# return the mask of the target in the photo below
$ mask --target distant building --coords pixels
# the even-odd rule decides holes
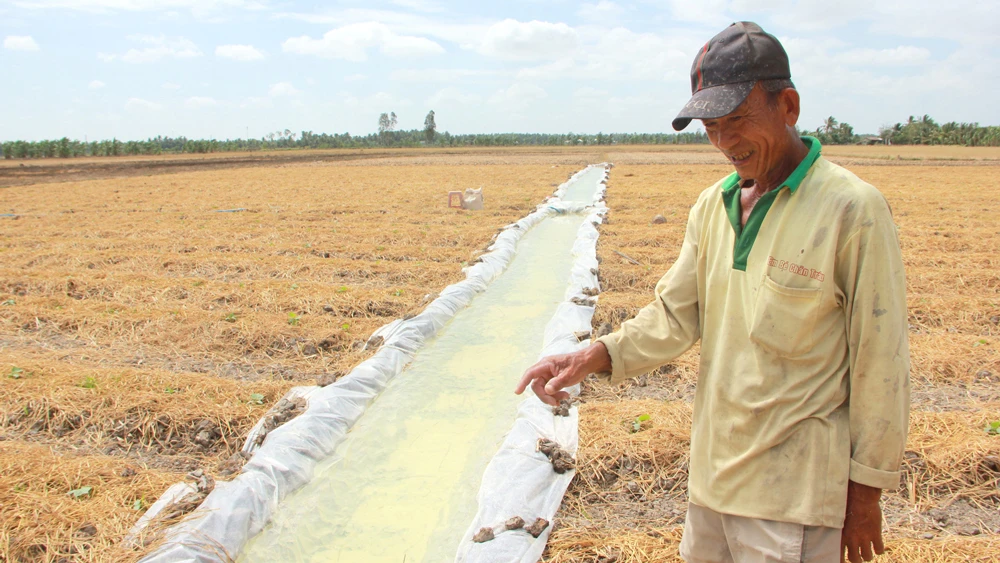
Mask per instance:
[[[870,145],[885,144],[889,144],[886,140],[878,136],[874,135],[866,135],[860,137],[859,144]]]

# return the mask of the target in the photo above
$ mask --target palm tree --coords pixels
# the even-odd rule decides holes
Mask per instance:
[[[830,134],[837,128],[838,122],[833,116],[829,116],[824,122],[823,126],[822,126],[825,133]]]

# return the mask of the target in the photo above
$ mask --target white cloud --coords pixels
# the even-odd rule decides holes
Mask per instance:
[[[12,3],[19,8],[30,9],[49,9],[72,10],[95,13],[132,12],[164,12],[169,15],[180,9],[187,9],[197,17],[215,16],[226,10],[240,9],[245,10],[263,10],[267,8],[267,0],[30,0],[16,0]]]
[[[273,104],[270,98],[256,97],[249,97],[240,104],[240,107],[244,109],[265,109],[273,107]]]
[[[198,57],[202,55],[200,49],[191,41],[183,37],[167,37],[163,35],[156,36],[146,35],[131,35],[126,38],[147,46],[140,49],[132,48],[122,55],[99,53],[98,57],[106,62],[117,60],[133,64],[155,62],[169,58],[180,59]]]
[[[571,54],[577,49],[580,42],[577,32],[565,23],[554,23],[538,21],[522,22],[512,19],[507,19],[491,26],[485,35],[479,49],[481,53],[502,58],[528,60],[557,58]]]
[[[233,45],[221,45],[216,48],[215,52],[215,56],[246,62],[265,59],[264,54],[251,45],[243,45],[235,44]]]
[[[690,94],[688,72],[699,47],[733,20],[752,20],[782,37],[793,65],[793,77],[803,97],[802,128],[813,129],[829,114],[854,125],[859,132],[875,131],[881,123],[904,121],[909,114],[930,114],[941,123],[953,120],[1000,124],[1000,112],[979,95],[1000,89],[1000,34],[995,33],[996,0],[950,0],[946,11],[935,0],[852,0],[824,4],[809,0],[716,0],[663,2],[612,0],[561,2],[556,13],[534,0],[509,13],[473,3],[459,6],[439,0],[403,0],[300,3],[265,0],[274,12],[251,14],[241,0],[0,0],[4,35],[40,35],[46,54],[0,50],[0,59],[38,59],[31,69],[39,75],[21,101],[32,120],[13,119],[9,134],[59,134],[60,122],[80,122],[79,131],[142,138],[162,132],[191,135],[243,130],[246,114],[266,116],[292,128],[307,128],[318,114],[328,130],[371,131],[381,111],[397,111],[401,128],[419,127],[428,109],[467,132],[511,130],[561,131],[670,130],[669,121]],[[58,59],[46,56],[58,47],[36,24],[53,18],[77,20],[81,29],[104,25],[128,29],[89,53],[104,49],[115,66],[142,70],[122,61],[130,48],[136,61],[160,57],[148,88],[128,91],[112,105],[120,124],[101,121],[85,104],[120,87],[120,80],[104,70],[93,69],[76,78],[79,102],[71,120],[56,112],[49,123],[37,93],[46,89],[45,79],[59,76]],[[235,65],[216,48],[240,42],[264,53],[266,60],[244,64],[259,68],[293,54],[280,51],[282,41],[305,34],[322,48],[326,31],[385,28],[393,35],[372,34],[374,46],[363,46],[366,36],[349,43],[344,58],[367,59],[369,63],[354,64],[317,57],[291,57],[312,69],[302,73],[274,73],[254,87],[254,73],[243,73],[225,84],[206,76],[192,80],[183,74],[193,61]],[[424,38],[448,52],[413,64],[390,57],[382,51],[385,37]],[[204,58],[172,58],[192,51],[164,37],[167,53],[146,53],[162,46],[138,40],[122,41],[129,32],[185,36]],[[215,7],[221,16],[235,16],[231,26],[216,25],[209,36],[195,35],[192,15],[198,4]],[[554,55],[533,33],[533,17],[559,28]],[[238,32],[240,24],[290,29],[275,40]],[[148,114],[125,112],[128,96],[144,98],[161,111]],[[268,86],[287,79],[298,96],[271,98]],[[212,97],[218,105],[200,110],[186,109],[189,97]],[[106,77],[115,84],[88,90],[86,74]],[[386,42],[386,52],[394,55],[412,48],[405,42]],[[516,33],[500,34],[504,17],[516,18]],[[122,27],[144,21],[165,26]],[[310,14],[277,14],[281,10],[314,11]],[[152,109],[133,101],[132,112]],[[184,79],[161,90],[155,84]],[[353,93],[353,106],[342,103]]]
[[[454,87],[447,87],[440,90],[431,96],[426,101],[427,107],[444,107],[456,105],[476,105],[482,102],[482,97],[475,94],[465,93]]]
[[[731,10],[735,13],[739,13],[768,12],[772,13],[786,11],[791,8],[790,4],[790,0],[732,0],[730,4]]]
[[[876,4],[868,0],[841,0],[834,3],[799,2],[782,6],[774,17],[775,24],[800,31],[812,31],[827,30],[846,25],[857,19],[868,19],[876,13],[872,10]]]
[[[425,68],[423,69],[406,69],[396,70],[390,73],[389,78],[392,81],[409,82],[426,82],[437,83],[458,81],[467,78],[478,78],[499,76],[501,72],[493,70],[481,69],[443,69]]]
[[[683,85],[687,80],[688,72],[695,49],[701,45],[684,34],[661,35],[650,33],[637,33],[622,27],[616,27],[609,30],[603,29],[596,33],[584,34],[581,47],[572,55],[536,66],[523,68],[516,73],[519,80],[529,80],[638,80],[648,82],[672,82]]]
[[[489,98],[488,103],[492,105],[510,105],[519,107],[528,105],[533,102],[543,99],[547,97],[547,92],[542,88],[536,85],[521,83],[516,83],[508,88],[499,90]]]
[[[621,96],[613,96],[607,100],[606,109],[609,115],[617,119],[636,113],[644,113],[654,120],[660,120],[660,124],[652,126],[654,130],[669,131],[669,123],[673,116],[680,107],[669,102],[661,97],[645,93],[640,93],[635,95]]]
[[[41,48],[31,36],[8,36],[4,38],[3,47],[8,50],[21,51],[37,51]]]
[[[923,64],[929,60],[931,54],[929,49],[911,46],[900,46],[895,48],[878,50],[867,48],[849,50],[834,57],[843,63],[853,65],[906,66]]]
[[[418,57],[432,55],[443,54],[446,50],[435,42],[423,37],[397,35],[393,35],[381,45],[381,49],[383,53],[391,57],[403,58],[404,57]]]
[[[668,0],[673,20],[704,24],[709,26],[716,27],[720,30],[734,21],[729,14],[729,2],[725,0],[701,0],[697,1],[685,0]],[[711,37],[705,37],[705,42]]]
[[[104,88],[106,84],[103,82],[99,80],[92,80],[88,85],[89,90],[90,89],[95,89],[93,90]]]
[[[551,80],[569,77],[580,74],[579,70],[574,59],[567,57],[548,63],[533,67],[522,68],[517,75],[518,79],[547,79]]]
[[[288,82],[280,82],[271,85],[269,89],[269,96],[274,97],[285,97],[297,95],[301,92]]]
[[[837,2],[818,2],[787,0],[732,0],[731,11],[744,16],[762,14],[774,24],[800,33],[813,31],[832,30],[850,25],[852,29],[874,35],[919,38],[946,39],[962,44],[1000,45],[1000,34],[996,33],[996,2],[984,2],[980,0],[949,0],[945,10],[939,0],[881,0],[874,2],[867,0],[841,0]],[[697,7],[705,4],[678,0],[671,0],[677,4]],[[725,12],[725,0],[711,0],[719,3]],[[733,19],[755,19],[745,17]]]
[[[792,76],[796,83],[808,90],[815,87],[828,88],[839,82],[843,85],[844,90],[834,94],[837,88],[827,97],[833,99],[843,97],[843,92],[865,92],[884,97],[887,91],[898,91],[894,85],[906,75],[905,67],[921,67],[915,70],[919,83],[934,63],[929,50],[912,46],[900,46],[892,49],[850,48],[848,44],[836,38],[824,39],[812,38],[781,38],[791,61]],[[895,71],[895,77],[885,76],[881,67],[898,67],[904,74]]]
[[[133,97],[128,99],[125,105],[126,111],[137,113],[158,111],[162,109],[163,105],[143,99]]]
[[[181,86],[175,83],[169,82],[162,84],[161,88],[168,90],[178,90],[182,87]]]
[[[619,21],[621,17],[624,13],[624,9],[616,3],[606,0],[601,0],[596,3],[584,3],[576,13],[582,19],[600,24],[605,25]]]
[[[437,13],[445,11],[445,8],[438,2],[431,0],[391,0],[391,4],[404,8],[420,12]]]
[[[882,0],[876,3],[864,3],[865,8],[871,7],[872,13],[870,17],[873,21],[870,32],[880,34],[889,34],[907,37],[948,39],[964,45],[971,44],[996,46],[1000,45],[1000,34],[996,32],[997,14],[996,2],[977,0],[949,0],[946,6],[935,0]]]
[[[475,20],[454,21],[447,17],[436,16],[434,17],[397,10],[366,9],[352,8],[321,13],[307,13],[287,12],[275,14],[275,19],[289,19],[311,23],[344,26],[351,24],[369,24],[374,21],[383,24],[396,34],[422,36],[439,39],[457,44],[464,48],[472,49],[478,47],[489,26],[479,23]]]
[[[369,49],[377,48],[384,54],[391,57],[417,57],[441,54],[446,51],[438,43],[423,37],[397,34],[384,24],[377,22],[362,22],[343,26],[329,31],[321,39],[314,39],[308,36],[290,38],[283,43],[282,47],[285,52],[358,62],[367,61]]]
[[[997,90],[1000,86],[995,69],[1000,62],[997,58],[972,45],[960,46],[950,55],[940,60],[940,50],[926,51],[920,47],[905,46],[881,50],[854,46],[857,42],[814,34],[807,34],[800,37],[782,38],[792,64],[792,76],[803,97],[803,111],[799,125],[806,130],[816,128],[826,116],[832,115],[855,126],[857,132],[875,132],[880,124],[905,120],[906,116],[928,113],[941,122],[956,120],[990,122],[990,109],[977,104],[974,93]],[[953,89],[955,83],[965,84],[965,88]]]
[[[12,2],[17,6],[25,8],[55,8],[72,9],[84,11],[112,11],[116,10],[125,11],[153,11],[172,10],[181,8],[208,7],[225,7],[255,9],[262,9],[266,4],[260,1],[234,0],[33,0],[29,2],[24,0]]]
[[[198,109],[217,106],[218,102],[213,98],[209,97],[194,96],[186,99],[185,102],[185,107],[192,109]]]
[[[574,91],[573,96],[575,99],[584,100],[598,100],[607,99],[609,95],[609,91],[586,86],[578,89]]]
[[[639,80],[670,81],[683,84],[687,82],[691,63],[696,49],[704,43],[679,35],[661,35],[650,33],[638,33],[618,26],[602,34],[597,44],[587,52],[587,71],[598,76],[627,78]]]

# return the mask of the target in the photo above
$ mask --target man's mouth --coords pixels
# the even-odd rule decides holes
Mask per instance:
[[[730,157],[731,161],[735,164],[740,164],[746,162],[750,157],[753,153],[753,151],[749,151],[736,155],[731,155]]]

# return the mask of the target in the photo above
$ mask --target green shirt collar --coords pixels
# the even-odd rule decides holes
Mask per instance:
[[[809,149],[806,156],[778,188],[787,187],[793,193],[796,191],[811,167],[819,157],[822,148],[819,140],[814,137],[808,136],[800,137]],[[738,173],[734,172],[724,180],[721,186],[723,191],[728,191],[740,185],[740,179]]]

